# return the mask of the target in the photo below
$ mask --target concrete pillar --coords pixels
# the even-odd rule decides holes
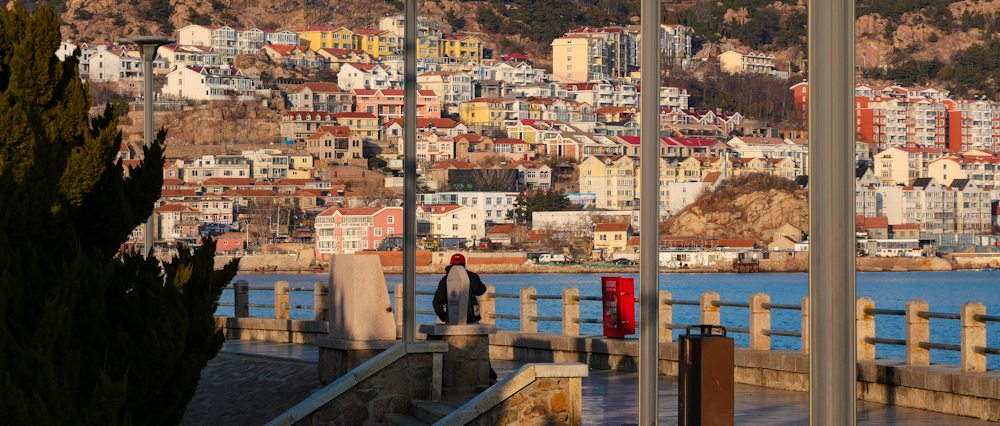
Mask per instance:
[[[565,287],[562,293],[562,334],[566,336],[580,336],[580,324],[574,321],[580,316],[580,312],[579,301],[573,298],[579,295],[579,290],[574,287]]]
[[[249,290],[249,284],[244,280],[239,280],[234,283],[234,317],[241,318],[249,317],[249,300],[248,296]]]
[[[986,308],[982,303],[976,302],[970,302],[963,305],[960,312],[961,318],[961,368],[962,372],[985,372],[987,364],[986,355],[975,351],[976,347],[987,347],[986,323],[975,320],[974,315],[986,315]]]
[[[763,330],[769,330],[771,326],[770,310],[761,305],[770,302],[770,297],[764,293],[756,293],[750,296],[749,304],[750,316],[749,322],[750,340],[750,350],[771,350],[771,340],[770,336],[763,334]]]
[[[663,325],[672,324],[672,305],[665,304],[664,302],[672,299],[672,295],[669,291],[661,290],[659,293],[659,319],[660,323],[659,328],[659,342],[673,342],[673,329],[667,328]]]
[[[537,294],[536,288],[528,286],[529,287],[522,287],[520,291],[520,332],[537,332],[537,322],[530,320],[530,317],[537,316],[537,301],[530,297]]]
[[[911,300],[905,306],[906,332],[906,357],[907,365],[926,366],[930,364],[930,357],[929,350],[921,348],[918,344],[922,341],[926,342],[929,341],[929,320],[919,317],[916,313],[921,312],[929,311],[929,306],[927,302],[922,300]]]
[[[279,281],[275,283],[275,295],[274,310],[276,319],[289,319],[289,311],[288,307],[289,303],[289,284],[285,281]]]
[[[314,320],[325,321],[328,319],[327,311],[328,297],[329,292],[328,289],[328,283],[325,281],[317,281],[314,286]]]
[[[495,298],[491,296],[495,291],[495,287],[491,285],[486,285],[486,293],[480,297],[480,304],[481,318],[480,323],[489,324],[495,324],[495,318],[490,318],[489,314],[496,314],[496,302]]]
[[[863,297],[856,298],[856,346],[857,350],[856,355],[856,360],[874,360],[876,357],[876,345],[865,341],[867,337],[876,337],[875,320],[874,315],[866,314],[864,309],[874,309],[874,302],[871,298]]]
[[[809,355],[809,295],[803,297],[801,304],[802,323],[801,326],[801,351],[803,355]]]
[[[715,292],[704,292],[700,298],[700,306],[701,310],[700,319],[700,323],[704,325],[721,325],[720,307],[712,305],[712,302],[719,301],[721,297]]]
[[[401,329],[402,325],[402,311],[404,292],[402,284],[398,284],[394,286],[394,308],[393,312],[396,325]]]

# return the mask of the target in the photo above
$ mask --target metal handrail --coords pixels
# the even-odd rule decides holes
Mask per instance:
[[[597,324],[603,324],[603,320],[599,319],[585,318],[575,318],[571,321],[578,324],[582,323]]]
[[[581,296],[577,295],[579,296],[572,296],[572,299],[578,301],[603,301],[603,297],[597,296]]]
[[[744,328],[726,327],[725,329],[727,333],[746,334],[750,334],[750,330],[748,328]]]
[[[488,297],[495,298],[506,298],[519,299],[521,295],[517,294],[513,294],[493,293],[488,293],[486,294]]]
[[[1000,355],[1000,348],[984,347],[975,347],[973,350],[976,352],[981,354]]]
[[[883,309],[865,308],[863,313],[870,315],[886,315],[901,316],[905,316],[905,310],[895,310]]]
[[[865,343],[874,344],[884,344],[891,345],[906,346],[906,339],[895,339],[872,337],[867,337],[864,339]]]
[[[663,301],[664,304],[669,305],[683,305],[696,306],[700,306],[700,301],[684,300],[667,299]]]
[[[972,316],[975,321],[984,322],[1000,322],[1000,316],[995,316],[977,314]]]
[[[663,327],[669,329],[685,329],[689,327],[694,325],[688,324],[663,324]]]
[[[537,322],[540,321],[557,322],[561,322],[563,318],[559,317],[558,317],[536,316],[530,316],[528,317],[529,321],[533,321]]]
[[[960,314],[941,313],[937,312],[921,311],[922,312],[917,312],[917,316],[926,319],[936,318],[937,319],[947,319],[960,320],[961,318]]]
[[[761,306],[763,309],[782,310],[802,310],[802,307],[800,305],[778,304],[766,303],[762,303]]]
[[[719,307],[733,307],[748,308],[750,307],[749,303],[733,302],[729,302],[718,300],[713,302],[712,300],[711,305]],[[729,328],[726,329],[729,330]]]
[[[797,337],[802,338],[802,332],[791,331],[777,330],[773,330],[767,329],[769,330],[762,330],[762,335],[773,336]]]
[[[918,342],[918,346],[924,349],[934,349],[954,351],[961,351],[961,345],[926,342]]]
[[[505,319],[520,320],[520,316],[514,315],[506,315],[500,314],[490,313],[486,315],[490,318],[499,319]]]
[[[260,308],[269,308],[273,309],[275,305],[271,304],[247,304],[247,307]]]
[[[416,311],[415,313],[418,315],[431,315],[436,316],[436,313],[432,311]]]
[[[535,300],[540,300],[544,299],[551,300],[561,300],[563,296],[559,295],[540,295],[534,294],[536,295],[530,295],[529,298]]]

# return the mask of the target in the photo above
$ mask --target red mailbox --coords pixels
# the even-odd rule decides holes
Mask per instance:
[[[627,335],[635,334],[635,310],[634,279],[619,277],[602,277],[603,312],[604,332],[605,337],[623,338]]]

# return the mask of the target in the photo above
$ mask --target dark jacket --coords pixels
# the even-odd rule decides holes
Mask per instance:
[[[486,287],[482,282],[478,274],[468,271],[470,283],[470,293],[467,322],[472,323],[477,322],[482,318],[476,314],[476,309],[479,305],[477,296],[483,295],[486,291]],[[446,323],[448,322],[447,303],[447,276],[453,266],[450,265],[446,268],[445,275],[440,281],[435,293],[432,303],[436,314],[441,321]]]

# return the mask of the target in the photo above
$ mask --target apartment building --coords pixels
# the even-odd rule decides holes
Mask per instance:
[[[468,133],[468,127],[463,123],[445,118],[417,118],[417,132],[440,133],[444,136],[451,138]],[[403,135],[404,119],[400,118],[395,118],[384,123],[384,131],[387,137],[399,137]]]
[[[346,49],[354,49],[358,48],[355,42],[355,33],[350,29],[343,27],[321,26],[311,26],[296,32],[300,40],[300,44],[308,47],[315,52],[323,48]]]
[[[199,184],[209,179],[216,178],[247,178],[252,177],[252,163],[245,157],[234,155],[206,155],[195,159],[179,159],[175,161],[178,171],[178,178],[183,180],[187,183]]]
[[[881,180],[883,186],[908,185],[916,178],[928,176],[929,164],[942,157],[942,152],[931,148],[911,148],[891,147],[879,153],[874,156],[875,176]]]
[[[572,34],[552,40],[553,54],[553,67],[552,78],[558,83],[583,83],[595,80],[603,80],[611,78],[610,59],[610,48],[606,39],[598,37],[592,37],[580,34]]]
[[[115,82],[131,80],[136,81],[141,81],[143,72],[140,58],[130,56],[126,50],[101,49],[90,57],[89,62],[90,66],[89,78],[91,81],[108,82]]]
[[[182,64],[187,67],[219,67],[227,63],[221,54],[220,54],[211,46],[204,46],[171,44],[169,45],[161,46],[158,52],[158,56],[166,61],[167,68],[163,69],[167,74],[174,66],[178,66]]]
[[[947,148],[947,108],[944,104],[925,99],[915,100],[877,96],[873,97],[856,97],[856,138],[861,141],[877,143],[882,150],[891,147],[924,147]]]
[[[347,164],[349,160],[362,160],[363,147],[362,146],[363,140],[361,136],[346,126],[320,126],[317,132],[310,136],[306,140],[308,152],[325,164],[332,161],[338,164]]]
[[[984,152],[971,151],[937,159],[928,164],[926,176],[932,177],[941,182],[950,185],[953,180],[965,180],[967,184],[977,188],[998,188],[1000,184],[1000,157]]]
[[[483,212],[463,205],[447,204],[423,204],[417,206],[417,219],[429,222],[431,226],[431,231],[433,235],[450,238],[464,238],[471,243],[486,235],[486,218]]]
[[[774,63],[775,56],[772,54],[767,54],[763,52],[749,52],[729,51],[719,55],[720,65],[721,69],[731,74],[756,74],[772,76],[776,76],[778,72],[776,65]],[[785,74],[787,79],[787,72]]]
[[[162,89],[162,93],[169,97],[197,100],[228,100],[234,98],[238,100],[253,100],[256,94],[257,81],[245,75],[241,70],[227,67],[187,67],[180,64],[175,70],[167,75],[167,83]]]
[[[258,180],[275,180],[289,178],[289,170],[292,166],[289,155],[284,153],[280,150],[274,149],[262,149],[254,151],[242,151],[241,156],[250,159],[253,165],[252,171],[252,177]]]
[[[352,93],[355,99],[356,111],[378,115],[380,124],[384,124],[389,121],[403,116],[404,96],[404,90],[397,90],[379,89],[375,90],[353,89]],[[417,118],[441,118],[441,101],[435,92],[427,90],[417,90]]]
[[[580,174],[580,193],[591,193],[596,195],[596,207],[600,209],[623,210],[631,210],[637,206],[636,181],[636,170],[637,160],[627,156],[607,156],[603,157],[591,156],[584,159],[579,166]]]
[[[352,111],[354,102],[352,93],[348,92],[342,91],[338,85],[334,83],[311,82],[299,85],[287,92],[287,97],[292,106],[292,109],[298,111],[311,111],[336,113]]]
[[[439,28],[438,22],[422,19],[418,17],[417,30],[417,36],[418,58],[438,59],[445,55],[445,45],[443,42],[443,35]],[[404,33],[404,15],[400,14],[395,16],[383,17],[379,22],[379,29],[390,31],[400,36],[400,40],[405,40]]]
[[[369,90],[384,89],[397,89],[402,88],[403,82],[402,72],[393,67],[387,65],[371,64],[343,64],[338,73],[338,83],[344,90],[361,89]]]
[[[287,140],[294,140],[303,141],[318,130],[320,126],[332,126],[337,124],[336,114],[328,111],[288,111],[283,113],[279,126],[281,136]]]
[[[475,37],[468,35],[444,35],[441,39],[442,55],[455,60],[466,60],[481,61],[483,52],[483,43]]]
[[[330,255],[343,254],[351,254],[362,250],[377,249],[385,237],[403,233],[403,209],[399,207],[382,207],[380,208],[334,208],[328,209],[317,216],[315,223],[316,258],[322,260],[328,260]]]
[[[960,100],[948,99],[941,102],[946,106],[948,115],[947,126],[948,148],[953,151],[963,151],[978,150],[995,151],[1000,150],[1000,105],[994,101],[984,100]]]
[[[172,242],[175,241],[182,241],[193,242],[200,237],[199,229],[203,223],[200,220],[201,212],[193,208],[182,205],[174,204],[167,204],[154,208],[154,220],[155,240]]]
[[[230,65],[237,54],[255,54],[265,45],[275,45],[294,46],[299,45],[299,38],[297,34],[287,30],[279,31],[262,30],[255,28],[248,29],[244,28],[235,28],[227,26],[213,26],[189,25],[177,30],[178,45],[212,46]]]
[[[474,85],[472,81],[472,77],[467,73],[455,71],[436,71],[421,74],[417,76],[418,89],[423,90],[430,90],[441,97],[442,104],[449,108],[449,112],[457,112],[459,104],[469,101],[473,98],[474,90]]]
[[[513,220],[508,218],[516,207],[516,200],[519,194],[514,192],[485,192],[463,191],[461,192],[439,192],[435,194],[418,194],[418,203],[429,205],[458,205],[467,207],[478,212],[482,212],[487,223],[509,223]]]
[[[378,57],[397,54],[403,50],[403,38],[396,33],[388,30],[374,29],[354,29],[354,42],[355,48],[362,50],[373,57]]]
[[[551,188],[552,180],[552,169],[548,165],[535,163],[529,160],[520,160],[506,165],[505,168],[518,170],[519,176],[519,180],[518,184],[527,190],[533,191],[536,190],[547,190]]]

